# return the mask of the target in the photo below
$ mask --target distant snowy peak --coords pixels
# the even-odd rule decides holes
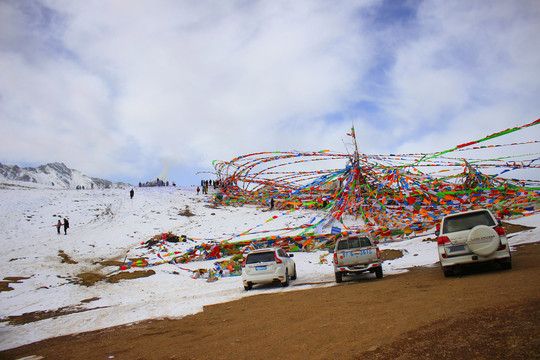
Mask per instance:
[[[120,188],[132,185],[124,183],[114,183],[110,181],[91,177],[76,170],[68,168],[65,164],[56,162],[36,167],[26,167],[22,168],[16,165],[5,165],[0,163],[0,180],[23,181],[46,185],[55,187],[72,189],[83,188],[87,189],[110,188]]]

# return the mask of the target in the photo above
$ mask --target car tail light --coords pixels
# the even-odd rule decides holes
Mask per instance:
[[[278,258],[277,254],[275,254],[275,260],[277,264],[281,264],[282,262],[282,260]]]
[[[245,267],[247,260],[247,258],[242,262],[241,267],[244,268]]]
[[[333,260],[336,265],[338,264],[338,260],[337,253],[334,253]]]
[[[381,259],[381,255],[380,250],[379,248],[376,248],[376,251],[377,259]]]
[[[500,237],[501,236],[505,235],[505,231],[503,227],[499,226],[495,227],[494,229],[497,233]]]
[[[450,242],[450,239],[446,236],[440,236],[437,238],[437,242],[439,246],[441,246],[445,244]]]

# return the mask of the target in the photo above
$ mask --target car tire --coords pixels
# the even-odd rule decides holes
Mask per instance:
[[[336,283],[341,283],[342,281],[342,273],[340,272],[335,272],[335,277]]]
[[[376,278],[380,278],[379,279],[383,277],[383,272],[382,267],[378,266],[380,267],[375,268],[375,272]]]
[[[442,267],[442,271],[443,271],[445,277],[450,277],[454,275],[454,268],[452,266],[448,266],[446,267]]]
[[[296,280],[297,278],[297,272],[296,265],[294,265],[294,272],[292,276],[291,275],[291,280]]]
[[[282,282],[282,286],[285,287],[289,286],[289,281],[290,277],[289,276],[288,269],[286,269],[285,278],[284,282]]]
[[[511,258],[509,258],[502,261],[500,261],[501,268],[504,270],[508,270],[512,269],[512,265]]]
[[[251,282],[249,283],[246,284],[248,285],[244,285],[244,289],[247,291],[251,290],[253,285]]]
[[[478,225],[471,229],[470,233],[467,240],[467,245],[475,254],[483,257],[487,257],[493,254],[498,248],[500,244],[500,239],[498,233],[492,228],[488,226],[484,225]]]

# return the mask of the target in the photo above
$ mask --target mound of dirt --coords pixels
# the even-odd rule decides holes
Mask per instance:
[[[403,250],[391,249],[383,249],[385,250],[381,250],[381,259],[384,261],[388,260],[392,260],[403,257]]]
[[[155,271],[150,269],[151,270],[142,270],[130,272],[121,272],[110,276],[106,278],[106,282],[107,281],[111,283],[116,283],[120,280],[125,279],[134,279],[143,277],[147,277],[155,274]]]
[[[79,263],[70,258],[63,250],[59,250],[58,252],[58,256],[62,258],[61,263],[75,264]]]
[[[191,212],[191,211],[187,205],[186,206],[184,210],[179,212],[178,215],[184,216],[188,217],[195,216],[195,214]]]
[[[100,281],[104,280],[105,276],[99,274],[91,273],[82,273],[77,275],[78,280],[75,281],[75,283],[89,287]]]

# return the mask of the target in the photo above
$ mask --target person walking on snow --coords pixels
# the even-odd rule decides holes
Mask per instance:
[[[60,229],[62,225],[62,223],[60,219],[59,219],[56,225],[58,234],[60,234]]]
[[[67,235],[67,230],[69,227],[69,223],[67,219],[65,217],[64,219],[64,234]]]
[[[134,191],[135,190],[131,189],[130,194],[130,198],[133,199],[134,195]]]
[[[199,195],[200,189],[201,188],[197,187],[197,195]]]

